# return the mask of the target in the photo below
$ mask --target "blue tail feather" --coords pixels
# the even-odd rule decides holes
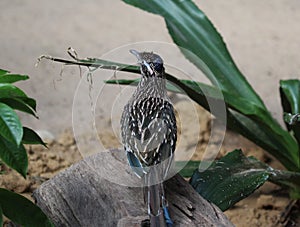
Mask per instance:
[[[127,151],[127,156],[128,162],[135,174],[141,179],[144,174],[143,168],[140,162],[136,156],[133,152]]]

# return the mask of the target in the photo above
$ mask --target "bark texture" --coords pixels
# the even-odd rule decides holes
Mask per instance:
[[[139,179],[132,172],[126,163],[124,152],[118,149],[114,149],[106,152],[96,154],[82,160],[41,185],[33,194],[37,204],[53,222],[57,226],[126,226],[130,227],[135,226],[140,226],[143,221],[148,219],[146,207],[144,202],[143,191],[142,187],[133,187],[139,185]],[[175,226],[233,226],[221,210],[201,197],[179,174],[166,181],[166,194],[169,205],[169,210]]]

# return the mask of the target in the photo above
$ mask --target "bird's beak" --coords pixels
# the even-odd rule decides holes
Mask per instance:
[[[130,52],[131,53],[136,56],[137,60],[138,58],[138,63],[147,67],[147,71],[148,70],[150,74],[153,74],[153,71],[149,64],[142,58],[140,52],[137,51],[133,49],[131,49]]]
[[[138,63],[142,63],[143,60],[140,54],[141,53],[135,50],[130,49],[132,50],[128,51],[133,54],[138,60]]]

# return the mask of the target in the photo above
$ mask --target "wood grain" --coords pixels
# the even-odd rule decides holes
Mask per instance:
[[[148,218],[146,208],[143,197],[143,189],[140,187],[128,186],[124,186],[124,182],[128,182],[128,185],[138,184],[138,178],[132,172],[126,164],[125,156],[123,151],[116,149],[103,153],[99,153],[86,158],[67,169],[48,181],[42,184],[33,194],[37,204],[53,222],[57,226],[131,226],[141,226],[141,223]],[[176,175],[165,183],[167,199],[169,203],[169,210],[175,226],[233,226],[221,210],[201,197],[180,175]],[[108,176],[113,175],[113,180]]]

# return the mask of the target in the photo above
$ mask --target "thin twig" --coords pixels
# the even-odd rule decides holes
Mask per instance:
[[[289,220],[290,216],[291,213],[293,208],[297,202],[297,200],[291,200],[285,208],[281,213],[279,220],[278,219],[277,224],[283,224],[281,225],[286,226]]]

